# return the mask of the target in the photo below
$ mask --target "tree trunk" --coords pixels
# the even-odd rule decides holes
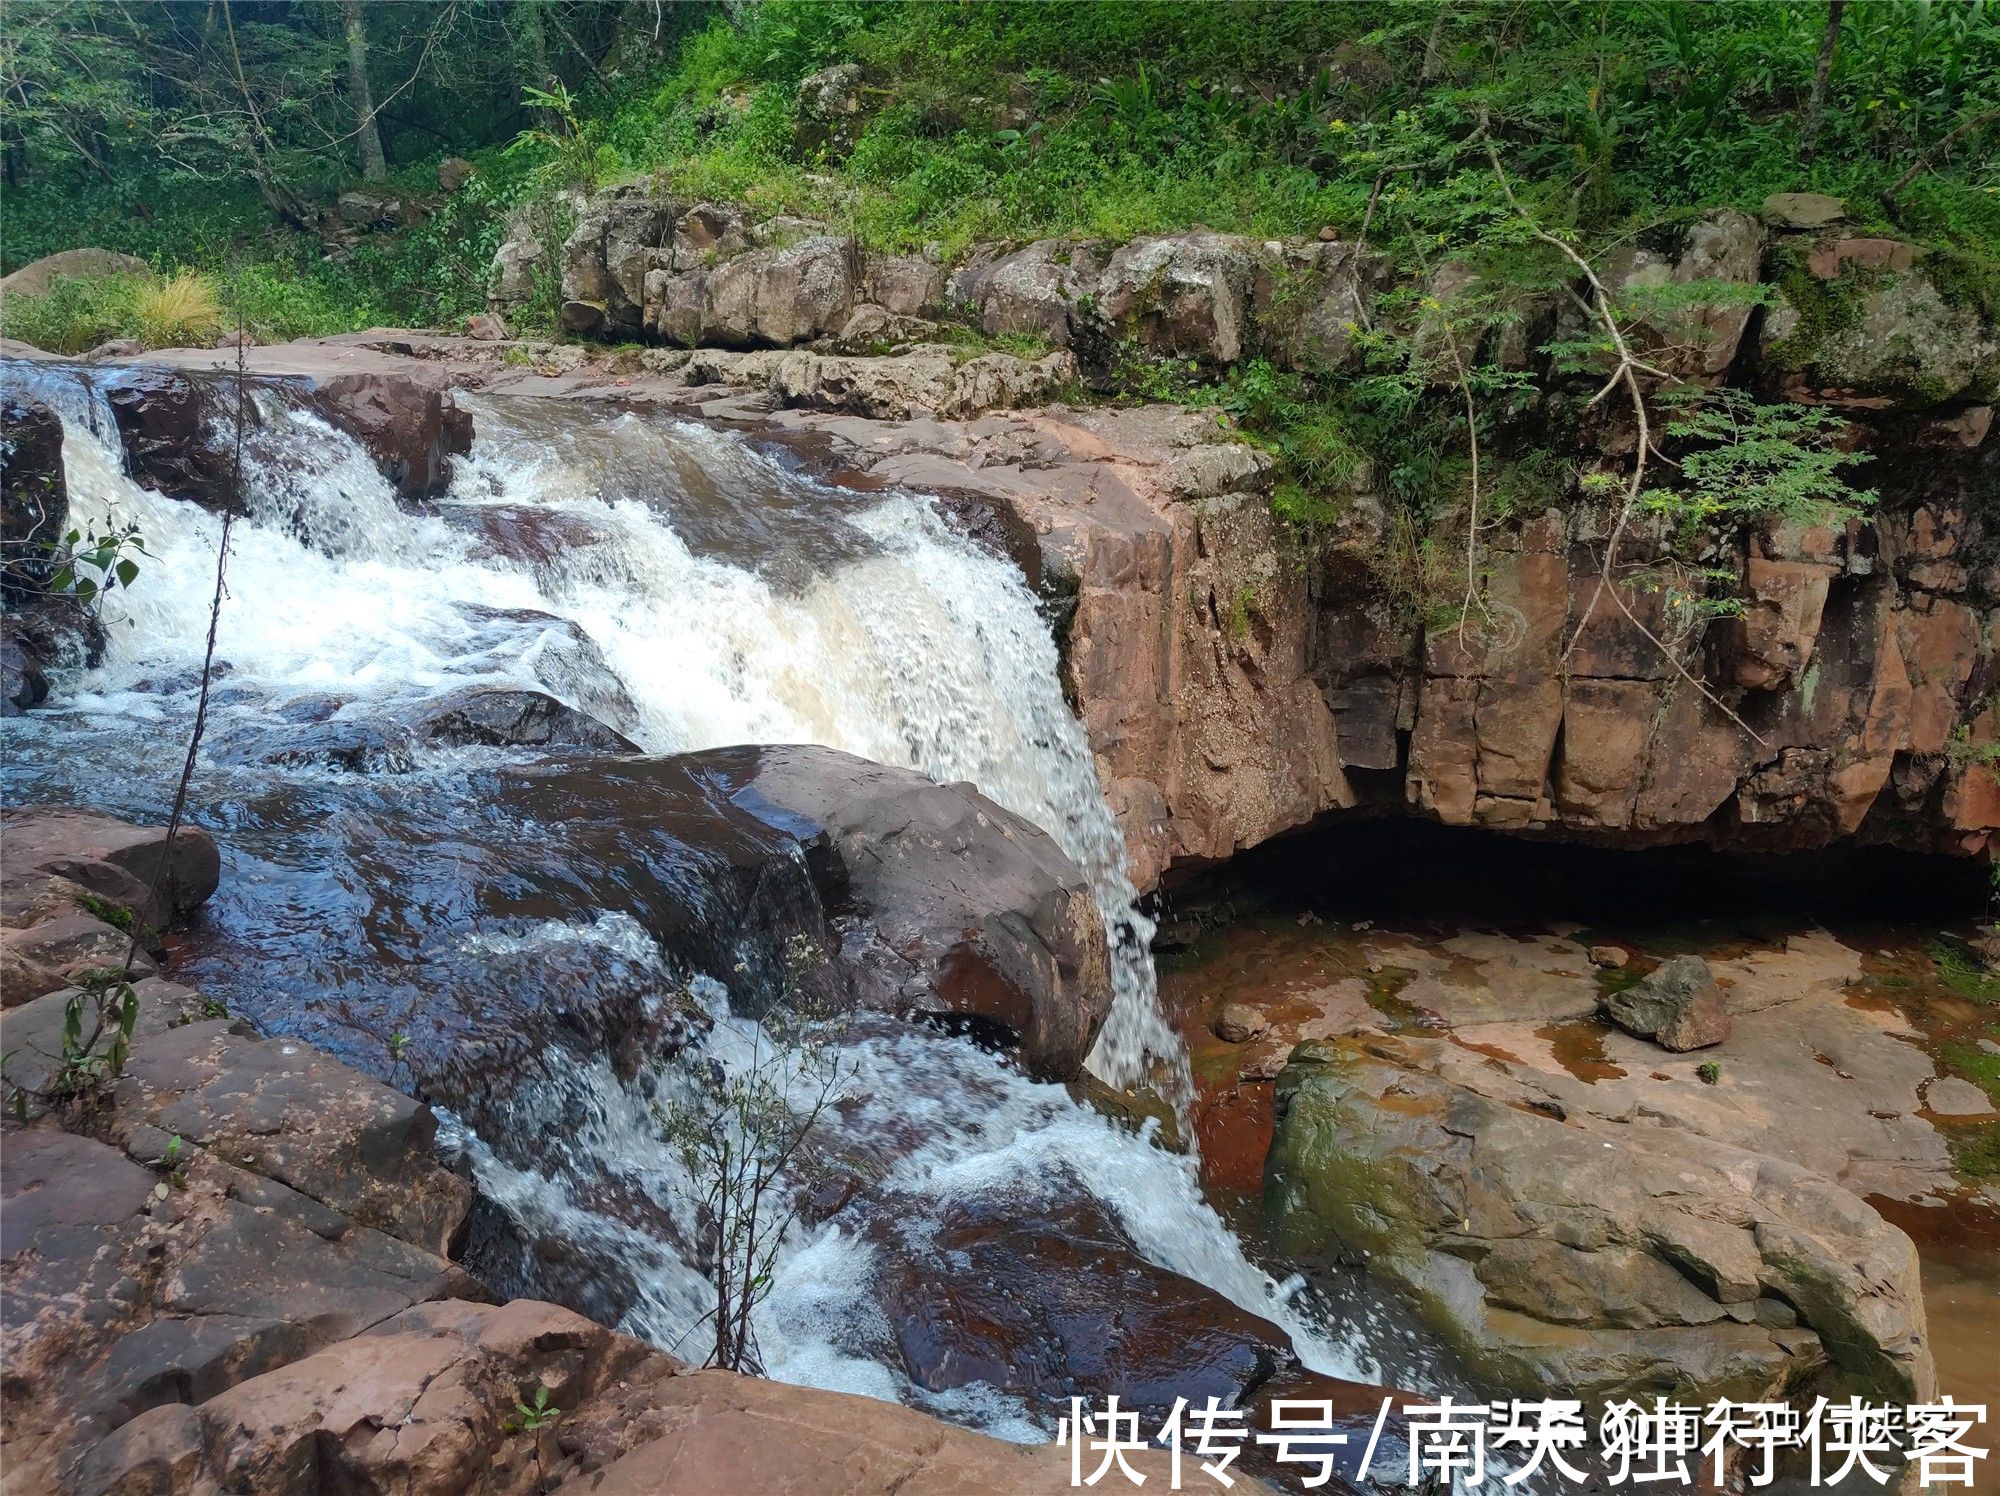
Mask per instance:
[[[350,91],[357,118],[357,137],[364,181],[379,182],[386,178],[386,164],[367,74],[367,42],[359,0],[343,0]]]
[[[1841,22],[1846,0],[1830,0],[1812,88],[1803,120],[1800,153],[1800,164],[1809,166],[1813,160],[1818,135],[1825,108],[1831,70],[1837,51]]]

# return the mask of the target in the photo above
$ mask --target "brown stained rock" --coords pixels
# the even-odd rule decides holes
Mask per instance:
[[[1719,380],[1733,361],[1755,304],[1746,297],[1725,298],[1666,311],[1646,311],[1646,296],[1696,282],[1723,282],[1749,290],[1759,281],[1763,232],[1755,219],[1734,209],[1723,209],[1691,226],[1678,253],[1671,257],[1632,245],[1615,253],[1605,269],[1606,285],[1643,308],[1634,320],[1631,337],[1648,362],[1674,376],[1712,382]]]
[[[1809,664],[1820,627],[1834,568],[1828,566],[1767,560],[1753,557],[1746,564],[1745,586],[1749,597],[1743,615],[1728,622],[1735,683],[1758,690],[1777,690],[1798,681]]]
[[[132,935],[73,905],[64,911],[52,913],[31,926],[0,930],[0,1005],[10,1009],[73,985],[83,974],[95,971],[151,972],[155,963],[145,949],[132,950]]]
[[[755,816],[781,815],[786,828],[810,840],[807,863],[828,907],[865,912],[869,927],[868,953],[851,960],[864,998],[884,1007],[987,1019],[1018,1036],[1024,1065],[1034,1074],[1068,1079],[1077,1075],[1110,1006],[1111,990],[1103,924],[1082,873],[1040,829],[986,800],[968,785],[938,785],[918,775],[825,749],[775,747],[692,754],[679,761],[722,779],[734,801]]]
[[[330,377],[316,386],[315,403],[362,444],[378,467],[405,499],[434,498],[450,486],[453,457],[470,451],[472,431],[471,414],[459,408],[440,380],[353,374]]]
[[[220,855],[212,838],[200,828],[182,826],[169,849],[162,829],[136,826],[94,812],[63,807],[24,807],[0,811],[0,836],[6,843],[5,882],[30,874],[54,874],[132,913],[144,927],[156,930],[191,912],[213,892],[220,878]],[[151,891],[156,878],[161,889],[157,899]]]
[[[1589,960],[1593,966],[1606,969],[1622,969],[1629,963],[1630,957],[1629,952],[1622,947],[1613,945],[1599,945],[1590,947],[1587,953]]]
[[[471,1183],[441,1167],[432,1155],[437,1119],[425,1105],[363,1077],[297,1040],[251,1038],[220,1019],[178,1027],[136,1046],[124,1076],[113,1088],[114,1115],[105,1128],[112,1138],[131,1138],[143,1126],[213,1151],[232,1165],[248,1168],[354,1220],[434,1254],[444,1254],[472,1203]]]
[[[1122,1406],[1164,1417],[1180,1395],[1199,1407],[1211,1394],[1234,1406],[1265,1381],[1299,1366],[1282,1329],[1222,1298],[1216,1291],[1145,1261],[1106,1207],[1086,1197],[1043,1200],[980,1196],[941,1203],[936,1224],[915,1241],[884,1243],[873,1291],[905,1371],[916,1385],[936,1393],[983,1382],[1051,1417],[1066,1411],[1071,1394],[1099,1404],[1114,1393]]]
[[[1918,251],[1915,245],[1888,238],[1843,236],[1821,242],[1808,257],[1807,266],[1810,273],[1821,280],[1835,280],[1849,268],[1902,272],[1913,268]]]
[[[47,1490],[91,1443],[135,1419],[149,1428],[178,1418],[183,1403],[206,1399],[433,1296],[479,1294],[477,1285],[442,1259],[357,1222],[184,1139],[171,1172],[160,1160],[172,1135],[147,1127],[136,1127],[125,1151],[45,1126],[9,1125],[0,1170],[4,1183],[5,1258],[0,1277],[5,1302],[9,1401],[7,1456],[10,1486]]]
[[[1411,805],[1448,825],[1469,825],[1473,820],[1477,781],[1475,711],[1480,689],[1478,680],[1447,676],[1426,678],[1411,743],[1406,789]]]
[[[1270,1027],[1270,1021],[1259,1009],[1243,1003],[1228,1003],[1223,1006],[1216,1018],[1213,1027],[1217,1036],[1230,1043],[1241,1044],[1257,1038]]]
[[[1647,771],[1646,749],[1663,688],[1650,681],[1577,679],[1571,683],[1563,708],[1560,749],[1553,776],[1553,798],[1557,812],[1567,819],[1609,829],[1622,829],[1632,824],[1636,796]]]
[[[223,1489],[298,1496],[335,1488],[362,1496],[472,1492],[517,1496],[553,1487],[587,1496],[670,1491],[712,1496],[758,1491],[870,1496],[886,1493],[1060,1492],[1071,1489],[1069,1455],[1053,1446],[1017,1446],[949,1426],[897,1405],[713,1371],[691,1371],[668,1357],[551,1304],[520,1300],[499,1307],[448,1300],[413,1307],[364,1333],[190,1404],[169,1404],[142,1414],[84,1452],[73,1481],[79,1496],[145,1490],[173,1496]],[[538,1439],[511,1426],[516,1401],[531,1400],[538,1387],[562,1417]],[[1134,1467],[1165,1483],[1165,1456],[1150,1451],[1132,1457]],[[1266,1488],[1235,1471],[1237,1492]],[[1191,1488],[1221,1490],[1197,1474]]]

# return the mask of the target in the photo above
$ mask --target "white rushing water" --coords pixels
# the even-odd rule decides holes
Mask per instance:
[[[1014,567],[971,544],[920,495],[847,493],[810,482],[732,436],[680,421],[493,402],[475,407],[476,445],[436,513],[407,513],[357,444],[310,416],[271,408],[251,447],[246,520],[235,531],[218,653],[230,666],[213,732],[262,731],[292,703],[334,695],[350,717],[483,681],[546,690],[594,712],[654,753],[754,742],[824,744],[978,788],[1046,830],[1091,876],[1113,938],[1116,1002],[1092,1066],[1112,1084],[1185,1085],[1185,1059],[1158,1010],[1148,940],[1081,729],[1063,701],[1050,631]],[[1355,1378],[1379,1371],[1365,1344],[1338,1342],[1304,1310],[1297,1290],[1260,1271],[1201,1195],[1195,1165],[962,1040],[914,1031],[869,1035],[854,1047],[856,1107],[841,1125],[860,1135],[917,1130],[878,1189],[918,1223],[936,1203],[969,1192],[1024,1200],[1078,1187],[1101,1202],[1148,1258],[1282,1324],[1312,1368]],[[123,475],[103,405],[70,385],[48,390],[64,411],[70,499],[78,521],[139,523],[152,555],[136,588],[109,601],[111,645],[103,667],[67,684],[50,729],[132,734],[167,713],[160,684],[199,666],[213,564],[220,521],[134,485]],[[874,1248],[835,1219],[790,1241],[757,1326],[768,1369],[784,1379],[906,1400],[1019,1439],[1046,1437],[1020,1407],[974,1386],[941,1398],[915,1390],[875,1352],[885,1334],[870,1294]],[[662,1240],[579,1196],[573,1175],[463,1137],[483,1190],[532,1238],[557,1239],[618,1261],[637,1283],[624,1326],[668,1347],[683,1341],[703,1311],[703,1280]],[[561,1152],[598,1161],[672,1213],[685,1195],[647,1098],[605,1064],[578,1066],[510,1100],[509,1126],[532,1138],[563,1117]],[[668,980],[670,963],[633,919],[611,915],[503,938],[595,944]],[[696,989],[717,1024],[708,1046],[721,1059],[757,1038],[713,981]],[[570,624],[589,637],[616,679],[611,689],[585,690]],[[547,616],[497,647],[487,623],[496,608]]]

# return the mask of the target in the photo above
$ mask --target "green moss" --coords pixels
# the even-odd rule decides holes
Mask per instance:
[[[1979,1048],[1976,1044],[1954,1040],[1940,1045],[1939,1055],[1947,1070],[1980,1086],[2000,1108],[2000,1057]]]
[[[76,902],[89,914],[129,935],[136,932],[137,922],[134,912],[127,906],[87,891],[77,894]]]
[[[1923,261],[1923,272],[1946,305],[1974,312],[1990,324],[2000,319],[2000,260],[1963,250],[1941,249],[1926,255]]]
[[[1779,367],[1801,373],[1811,370],[1824,356],[1834,341],[1861,325],[1863,297],[1881,280],[1881,271],[1847,265],[1836,279],[1824,280],[1810,271],[1805,250],[1787,247],[1772,254],[1772,279],[1784,301],[1800,317],[1796,329],[1768,349],[1768,355]]]
[[[1928,943],[1926,950],[1942,981],[1958,995],[1983,1003],[2000,1003],[2000,973],[1989,969],[1965,947],[1953,940],[1939,938]]]
[[[1947,1140],[1956,1168],[1962,1173],[1977,1179],[2000,1178],[2000,1123],[1968,1128],[1952,1128],[1947,1133]]]

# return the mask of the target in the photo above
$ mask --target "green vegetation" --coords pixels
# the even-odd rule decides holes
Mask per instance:
[[[122,1075],[128,1059],[140,1004],[135,989],[124,970],[91,968],[74,974],[76,989],[65,1005],[60,1055],[40,1089],[15,1084],[8,1100],[18,1120],[26,1121],[31,1101],[53,1109],[72,1108],[87,1109],[96,1103],[105,1087]]]
[[[1989,5],[1860,0],[1846,7],[1828,90],[1815,110],[1812,87],[1826,13],[1795,5],[1273,3],[868,4],[813,0],[658,8],[599,0],[468,0],[452,7],[362,3],[367,92],[348,81],[340,6],[173,1],[145,7],[79,7],[56,0],[16,0],[0,53],[9,198],[0,256],[7,267],[85,240],[143,256],[160,270],[260,265],[256,321],[279,334],[391,318],[443,322],[476,304],[501,209],[565,186],[658,172],[677,190],[833,219],[874,245],[910,247],[1073,233],[1115,237],[1194,226],[1267,235],[1336,231],[1443,253],[1507,216],[1480,151],[1491,141],[1542,221],[1606,240],[1683,221],[1697,209],[1806,188],[1840,194],[1859,218],[1988,257],[2000,234],[2000,170],[1985,126],[1957,131],[2000,102],[2000,18]],[[323,237],[332,195],[365,177],[376,190],[422,196],[437,210],[413,228],[329,245]],[[862,69],[860,115],[832,132],[800,128],[800,81],[835,62]],[[456,152],[479,169],[453,194],[437,191],[435,162]]]
[[[1927,951],[1943,983],[1958,995],[1981,1003],[2000,1004],[2000,973],[1988,967],[1959,942],[1940,938],[1930,942]]]
[[[2000,10],[1987,1],[1857,0],[1840,10],[1770,1],[1729,6],[1601,0],[1303,3],[747,0],[667,7],[602,0],[463,0],[445,7],[358,0],[363,68],[349,73],[343,5],[181,0],[131,8],[15,0],[0,55],[9,210],[0,226],[0,266],[84,242],[144,256],[163,283],[68,286],[1,312],[8,334],[71,350],[111,337],[193,341],[240,316],[266,338],[396,323],[449,326],[479,307],[506,216],[533,224],[546,256],[516,329],[553,329],[559,294],[553,256],[574,217],[564,191],[627,182],[822,220],[874,248],[956,255],[974,242],[1071,235],[1111,239],[1185,228],[1358,241],[1385,259],[1369,312],[1224,370],[1115,345],[1096,395],[1200,402],[1277,458],[1274,512],[1310,542],[1338,532],[1362,492],[1394,501],[1373,538],[1396,609],[1415,623],[1467,618],[1504,633],[1505,609],[1487,607],[1480,533],[1529,501],[1600,500],[1625,524],[1656,515],[1690,542],[1661,575],[1690,631],[1733,603],[1692,542],[1702,526],[1824,519],[1864,506],[1835,417],[1722,392],[1686,396],[1635,462],[1583,462],[1621,399],[1590,404],[1587,385],[1658,356],[1710,310],[1762,299],[1766,290],[1720,281],[1623,283],[1579,309],[1567,296],[1583,270],[1635,252],[1672,257],[1702,214],[1804,189],[1841,196],[1854,227],[1918,241],[1941,296],[1992,309],[2000,289]],[[1874,270],[1818,281],[1800,259],[1781,267],[1777,290],[1800,316],[1786,356],[1803,369],[1853,317]],[[1305,288],[1276,274],[1267,322]],[[1572,383],[1538,380],[1544,359]]]
[[[128,934],[135,933],[136,918],[130,907],[86,891],[77,894],[77,902],[86,912],[119,930]]]

